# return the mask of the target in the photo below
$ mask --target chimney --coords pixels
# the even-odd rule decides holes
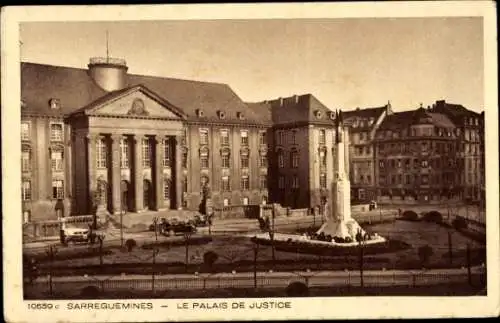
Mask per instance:
[[[299,99],[298,95],[294,95],[293,97],[294,97],[295,104],[298,104],[299,100]]]
[[[281,108],[283,105],[283,98],[281,97],[279,98],[280,106]]]

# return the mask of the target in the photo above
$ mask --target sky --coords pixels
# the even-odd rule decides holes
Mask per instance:
[[[383,106],[389,101],[396,112],[429,105],[440,99],[459,104],[475,111],[482,111],[484,106],[483,18],[456,17],[452,18],[380,18],[231,20],[96,22],[33,22],[20,24],[21,61],[73,67],[86,68],[90,57],[106,56],[106,31],[109,35],[108,47],[110,56],[125,59],[131,73],[224,83],[228,84],[244,101],[253,102],[300,94],[311,93],[332,110]]]

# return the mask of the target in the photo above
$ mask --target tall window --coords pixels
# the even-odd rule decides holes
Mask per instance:
[[[327,179],[326,174],[322,173],[321,175],[320,173],[320,187],[324,189],[328,188],[327,187]]]
[[[96,140],[96,156],[97,168],[106,168],[107,166],[107,149],[105,140],[102,138]]]
[[[52,198],[55,199],[60,199],[64,198],[64,184],[63,180],[54,180],[52,183]]]
[[[260,175],[259,180],[259,185],[260,189],[267,189],[267,176],[265,175]]]
[[[247,130],[243,130],[240,132],[241,138],[241,146],[247,146],[249,145],[248,132]]]
[[[279,168],[283,168],[284,166],[284,154],[282,150],[279,150],[278,153],[278,164]]]
[[[182,162],[181,160],[182,166],[183,168],[187,168],[187,162],[188,152],[187,150],[183,150],[182,155]]]
[[[292,178],[292,188],[294,189],[298,189],[299,187],[299,177],[296,175],[295,174]]]
[[[63,169],[63,155],[62,151],[58,150],[51,152],[51,167],[52,171],[62,171]]]
[[[325,145],[326,141],[326,131],[324,129],[320,129],[319,132],[319,144],[321,145]]]
[[[170,141],[168,140],[163,140],[163,162],[162,161],[163,167],[170,167],[171,165],[172,149],[171,151]]]
[[[230,200],[228,198],[224,198],[223,201],[223,206],[226,207],[230,205]]]
[[[170,179],[166,178],[164,179],[163,188],[163,194],[164,200],[169,200],[170,198]]]
[[[126,138],[121,138],[120,143],[120,167],[123,168],[129,168],[129,146],[128,139]]]
[[[259,167],[267,167],[268,165],[267,154],[265,153],[261,153],[259,156]]]
[[[297,142],[296,143],[297,132],[296,130],[292,130],[291,135],[291,144],[296,144]]]
[[[149,139],[143,139],[142,142],[142,166],[145,168],[150,168],[151,166],[151,150],[150,143]]]
[[[200,152],[200,167],[203,169],[209,168],[209,153],[208,149],[201,149]]]
[[[385,165],[384,161],[379,161],[379,168],[384,168],[385,166]]]
[[[229,134],[228,130],[221,130],[220,133],[221,141],[221,145],[226,146],[230,145],[229,144]]]
[[[249,152],[247,151],[242,151],[240,155],[241,161],[241,167],[244,168],[249,168]]]
[[[184,176],[182,182],[182,189],[183,193],[187,193],[188,191],[188,181],[187,177]]]
[[[21,140],[25,141],[29,141],[30,139],[30,126],[29,122],[22,122],[21,125]]]
[[[262,145],[267,145],[267,140],[266,133],[265,131],[261,131],[260,133],[259,131],[259,144]]]
[[[230,168],[230,154],[229,150],[225,149],[226,150],[223,150],[221,154],[222,162],[222,168]]]
[[[283,145],[284,143],[284,132],[281,130],[280,130],[276,132],[276,137],[277,145]]]
[[[405,176],[405,184],[408,184],[406,185],[410,184],[410,176],[411,175],[407,174]]]
[[[23,148],[21,158],[22,163],[21,164],[22,170],[23,172],[27,172],[31,170],[31,150],[28,148]]]
[[[55,123],[50,125],[50,135],[51,141],[63,141],[63,124],[61,123]]]
[[[278,187],[281,191],[282,190],[285,188],[285,177],[282,175],[280,175],[278,181]]]
[[[229,176],[223,176],[221,182],[221,190],[224,191],[230,191],[230,180]]]
[[[200,145],[208,145],[208,129],[200,129],[199,132],[199,137]]]
[[[297,151],[297,150],[293,149],[291,153],[291,163],[293,168],[298,168],[299,166],[299,155]]]
[[[26,180],[22,182],[22,200],[24,201],[31,200],[31,182],[28,180]]]
[[[244,190],[249,190],[250,187],[249,182],[249,176],[245,175],[244,174],[241,178],[241,189]]]
[[[320,163],[321,167],[326,167],[327,165],[327,159],[326,150],[322,149],[319,153],[320,157]]]

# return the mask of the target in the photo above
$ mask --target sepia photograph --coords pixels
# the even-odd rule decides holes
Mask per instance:
[[[232,5],[210,5],[211,12],[183,5],[187,19],[175,15],[175,6],[153,6],[147,19],[130,19],[132,12],[118,6],[101,8],[115,18],[101,19],[78,16],[78,8],[67,8],[75,16],[34,19],[20,19],[7,27],[14,32],[8,40],[17,59],[6,68],[2,49],[2,143],[17,141],[2,150],[17,168],[3,169],[3,191],[15,191],[4,204],[14,205],[7,215],[14,245],[4,241],[4,265],[7,247],[15,262],[6,263],[16,273],[19,307],[50,322],[50,312],[120,311],[120,320],[133,320],[128,311],[136,311],[141,319],[154,320],[146,312],[175,310],[175,320],[220,318],[229,318],[236,311],[254,311],[253,318],[270,314],[290,316],[311,301],[399,298],[482,299],[498,302],[498,108],[496,87],[497,80],[484,72],[496,64],[496,54],[485,41],[495,29],[486,24],[484,11],[494,18],[494,4],[480,1],[478,13],[423,16],[387,15],[297,15],[303,8],[292,5],[290,17],[273,15],[285,7],[260,5],[222,17],[210,13]],[[162,10],[171,16],[162,19],[153,12]],[[349,318],[326,312],[322,318]],[[12,90],[6,91],[6,80],[15,80]],[[260,8],[261,15],[245,17]],[[138,17],[145,13],[137,6]]]

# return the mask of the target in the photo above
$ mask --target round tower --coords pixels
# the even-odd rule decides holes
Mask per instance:
[[[121,59],[105,57],[94,57],[90,59],[88,66],[90,76],[96,84],[104,90],[108,92],[116,91],[125,88],[127,85],[127,72],[128,68],[125,60]]]

